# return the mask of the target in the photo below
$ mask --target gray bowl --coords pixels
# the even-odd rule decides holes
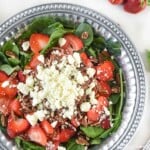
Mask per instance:
[[[112,21],[106,17],[90,9],[80,6],[71,4],[61,3],[52,3],[50,4],[46,4],[33,7],[19,13],[9,19],[0,26],[0,45],[3,45],[4,42],[12,37],[16,36],[16,34],[25,28],[29,22],[36,17],[41,16],[50,15],[59,16],[63,16],[75,22],[87,22],[93,26],[97,32],[104,36],[107,39],[111,38],[115,41],[119,41],[122,45],[122,51],[121,56],[117,58],[122,68],[125,77],[126,87],[126,98],[125,105],[123,111],[123,117],[122,122],[118,130],[114,133],[108,138],[99,146],[94,147],[94,149],[108,150],[122,150],[127,144],[132,137],[136,130],[140,122],[142,115],[144,107],[144,103],[146,90],[145,85],[145,79],[143,66],[140,58],[135,48],[130,40],[120,27]],[[0,131],[0,150],[13,150],[17,149],[14,143],[6,137]]]

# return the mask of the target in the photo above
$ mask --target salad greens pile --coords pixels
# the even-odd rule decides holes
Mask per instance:
[[[0,49],[0,70],[4,71],[5,73],[9,75],[18,70],[25,67],[29,62],[33,54],[31,51],[26,52],[21,49],[20,42],[28,40],[32,33],[43,33],[51,36],[47,46],[40,52],[43,54],[47,54],[51,48],[57,45],[59,38],[63,37],[67,33],[73,33],[80,37],[84,44],[84,48],[81,50],[84,51],[89,55],[96,59],[99,57],[99,53],[105,49],[107,49],[111,55],[115,57],[121,55],[121,45],[118,41],[114,42],[110,39],[106,40],[105,38],[100,35],[97,35],[94,30],[89,24],[85,23],[80,23],[80,24],[72,22],[62,18],[56,17],[46,17],[40,17],[35,19],[30,23],[28,27],[20,36],[16,38],[12,38],[12,39],[4,43],[4,44]],[[113,59],[107,57],[107,56],[103,55],[103,59],[111,59],[115,67],[115,72],[119,73],[120,85],[120,93],[113,94],[109,97],[109,101],[111,101],[113,105],[109,105],[110,116],[112,121],[113,126],[106,130],[100,127],[94,126],[79,126],[79,130],[88,137],[91,145],[99,144],[105,139],[118,129],[121,123],[122,117],[122,112],[124,101],[124,82],[122,70],[118,64],[115,58]],[[44,150],[45,148],[31,142],[25,141],[21,137],[16,137],[15,140],[16,144],[24,150]],[[84,146],[76,143],[75,139],[70,139],[65,145],[67,150],[84,150]],[[85,39],[84,36],[88,36]],[[110,83],[110,85],[115,83]],[[88,32],[88,35],[85,33]]]

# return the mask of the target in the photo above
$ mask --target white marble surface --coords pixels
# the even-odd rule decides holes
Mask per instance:
[[[147,86],[150,85],[150,78],[149,80],[150,72],[149,74],[150,66],[148,70],[148,64],[146,63],[145,56],[145,51],[146,49],[150,49],[150,6],[148,9],[148,7],[142,12],[138,14],[134,15],[126,13],[121,6],[114,6],[109,3],[108,0],[0,0],[0,24],[7,20],[8,18],[17,13],[25,9],[39,4],[57,2],[65,2],[77,4],[85,6],[97,11],[106,16],[107,16],[117,23],[120,24],[121,28],[124,30],[136,47],[141,56],[145,66],[146,66],[146,68]],[[141,148],[146,142],[150,137],[150,98],[149,93],[150,91],[148,87],[147,88],[147,97],[145,103],[145,107],[143,116],[139,127],[134,136],[125,149],[128,150],[137,150]]]

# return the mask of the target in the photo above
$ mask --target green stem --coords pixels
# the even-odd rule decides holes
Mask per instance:
[[[118,114],[120,114],[122,110],[123,102],[124,93],[123,89],[124,91],[123,86],[123,80],[122,73],[122,69],[119,70],[120,80],[120,91],[121,89],[120,94],[120,106],[118,112]]]

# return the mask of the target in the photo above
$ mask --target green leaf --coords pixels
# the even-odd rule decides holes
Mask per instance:
[[[77,35],[81,38],[85,46],[89,46],[93,41],[93,31],[90,25],[86,23],[83,23],[79,24],[79,25],[76,30],[75,33]],[[84,34],[87,34],[87,38],[84,38]]]
[[[38,146],[38,145],[24,140],[18,137],[16,137],[15,140],[15,142],[19,149],[20,148],[23,150],[45,150],[45,148],[41,146]]]
[[[20,64],[20,60],[17,58],[8,58],[9,63],[11,66],[15,66]]]
[[[97,145],[101,143],[101,139],[99,137],[97,138],[91,139],[90,144],[93,145]]]
[[[2,63],[4,63],[8,64],[9,63],[7,58],[1,50],[0,52],[0,59]]]
[[[20,65],[23,69],[27,63],[28,64],[32,56],[32,54],[27,53],[20,51],[20,61],[21,63]]]
[[[83,127],[80,127],[80,128],[84,133],[87,137],[92,138],[96,138],[97,137],[104,132],[104,129],[100,127],[89,126],[85,127],[81,126]]]
[[[89,56],[91,56],[95,58],[97,57],[97,51],[95,50],[91,47],[85,50]]]
[[[0,66],[0,70],[3,71],[8,75],[12,74],[13,72],[20,69],[20,67],[18,66],[15,67],[11,67],[11,66],[7,64],[4,64]]]
[[[67,30],[62,27],[62,26],[57,24],[57,28],[53,29],[54,26],[52,25],[50,29],[52,33],[51,34],[50,40],[49,41],[47,45],[41,52],[41,54],[45,54],[48,50],[49,49],[55,46],[58,42],[59,38],[63,37],[64,34],[73,32],[73,30]]]
[[[118,103],[118,102],[120,99],[120,93],[116,94],[112,94],[109,98],[110,101],[114,104]]]
[[[2,50],[5,55],[6,55],[5,52],[7,51],[11,51],[12,52],[17,56],[19,56],[19,48],[18,47],[13,40],[10,40],[8,41],[3,45]]]
[[[77,23],[75,23],[75,22],[71,20],[66,18],[67,17],[56,17],[55,19],[56,21],[61,23],[62,25],[63,23],[64,28],[71,29],[75,29],[77,27]]]
[[[55,23],[50,25],[42,31],[44,32],[42,33],[50,35],[56,30],[60,29],[64,29],[63,25],[61,23],[57,22]]]
[[[101,36],[97,37],[99,38],[94,38],[92,45],[92,47],[98,49],[100,51],[102,51],[105,47],[106,49],[106,40]]]
[[[74,139],[73,139],[69,140],[69,141],[66,146],[66,150],[85,150],[84,146],[76,143]]]
[[[121,43],[117,41],[118,42],[113,42],[110,38],[106,43],[106,47],[111,54],[115,56],[117,56],[121,55]]]
[[[37,33],[42,33],[43,31],[43,29],[47,28],[49,25],[55,22],[55,18],[53,17],[48,16],[44,17],[38,17],[36,18],[28,25],[27,30],[22,33],[20,37],[19,35],[18,41],[20,40],[27,39],[32,35],[30,34]]]

